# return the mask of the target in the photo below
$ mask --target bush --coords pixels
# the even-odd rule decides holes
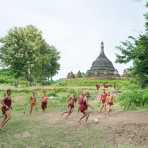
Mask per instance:
[[[129,89],[131,90],[127,90],[120,94],[118,98],[119,103],[124,110],[132,109],[136,109],[136,107],[141,107],[145,106],[148,102],[148,92],[147,90],[135,89]]]
[[[62,104],[66,104],[66,103],[68,96],[63,96],[63,97],[59,99],[60,103]]]
[[[143,106],[148,104],[148,90],[144,90],[143,93]]]
[[[53,91],[49,93],[48,94],[49,97],[52,96],[56,97],[58,95],[54,92],[56,91]]]

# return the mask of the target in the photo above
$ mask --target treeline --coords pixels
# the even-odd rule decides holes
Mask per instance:
[[[82,72],[79,70],[76,74],[72,72],[72,71],[67,74],[67,79],[81,78],[83,78],[87,75],[83,72]]]
[[[60,67],[59,61],[60,57],[60,54],[55,47],[48,44],[45,40],[42,35],[42,32],[35,27],[31,25],[27,25],[29,26],[21,27],[15,27],[9,30],[8,32],[4,37],[0,38],[1,47],[0,48],[0,62],[2,66],[5,70],[3,72],[7,70],[8,73],[5,75],[13,74],[11,75],[17,82],[15,83],[18,83],[20,79],[26,81],[31,85],[35,83],[45,83],[52,79],[52,78],[58,71]]]

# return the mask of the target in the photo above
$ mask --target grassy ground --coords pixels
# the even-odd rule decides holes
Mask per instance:
[[[15,114],[14,118],[8,126],[8,127],[1,132],[0,139],[0,144],[8,148],[25,148],[29,147],[34,148],[51,147],[55,148],[78,147],[83,145],[83,147],[91,147],[93,143],[95,143],[100,146],[101,141],[95,139],[100,139],[100,129],[93,128],[90,129],[85,127],[79,128],[79,130],[75,129],[77,127],[65,126],[64,121],[61,123],[47,124],[48,119],[44,119],[44,115],[42,118],[40,114],[34,115],[33,120],[29,117],[21,117],[23,116],[17,114],[17,118]],[[92,140],[90,142],[89,139],[91,136]],[[41,119],[38,118],[40,115]]]
[[[132,122],[132,127],[126,131],[121,130],[126,126],[126,120],[124,121],[121,120],[117,121],[116,114],[111,120],[118,124],[112,125],[113,123],[108,120],[104,119],[104,117],[100,116],[101,123],[97,124],[93,122],[96,117],[96,112],[98,109],[99,105],[95,98],[99,94],[96,90],[95,85],[97,80],[90,80],[92,81],[84,80],[68,81],[59,82],[51,86],[41,87],[43,86],[27,87],[20,87],[16,88],[11,86],[5,86],[1,87],[0,98],[4,97],[3,96],[3,91],[10,87],[13,91],[12,95],[13,101],[13,115],[11,120],[8,124],[4,129],[0,131],[0,148],[147,148],[146,144],[148,144],[148,139],[147,139],[140,143],[140,136],[139,138],[127,143],[122,139],[123,137],[128,140],[128,132],[133,136],[133,127],[139,131],[144,130],[141,138],[145,137],[148,138],[148,135],[144,131],[148,131],[148,127],[144,124],[138,123],[140,126],[135,126],[137,119]],[[74,115],[67,120],[66,120],[61,117],[61,113],[66,109],[66,99],[68,95],[75,91],[77,93],[81,90],[89,91],[91,95],[89,99],[90,104],[94,107],[93,114],[94,114],[94,118],[90,117],[89,123],[80,125],[77,122],[80,117],[80,113],[79,115],[76,108]],[[31,95],[32,90],[36,90],[37,101],[38,103],[36,111],[34,111],[33,115],[29,116],[29,107],[28,102]],[[46,113],[42,113],[40,109],[40,99],[43,94],[45,88],[49,97],[48,109]],[[127,81],[109,81],[113,84],[116,82],[121,90],[127,88],[124,86],[128,86],[129,82]],[[123,134],[119,140],[119,142],[114,141],[114,131],[118,133],[118,132],[122,131]],[[115,112],[121,111],[120,107],[117,102],[114,107]],[[125,124],[118,129],[117,127],[123,122]],[[139,141],[138,145],[136,147],[136,141]],[[113,88],[109,89],[112,93]],[[143,109],[144,112],[148,109]],[[111,138],[109,137],[107,135],[111,135]],[[130,120],[129,125],[131,126]],[[125,115],[125,117],[129,114]],[[129,119],[132,117],[131,115]],[[141,111],[141,109],[138,110]]]
[[[4,129],[0,131],[0,148],[118,148],[133,148],[147,148],[145,144],[148,142],[147,140],[143,143],[139,143],[141,139],[148,138],[148,135],[143,135],[137,136],[138,138],[134,137],[135,132],[134,133],[133,129],[137,130],[136,132],[140,131],[144,128],[146,128],[142,130],[148,130],[148,126],[140,124],[135,125],[133,122],[132,124],[127,122],[121,127],[115,127],[119,124],[121,125],[120,121],[116,121],[117,117],[112,117],[112,121],[108,121],[111,119],[104,119],[104,117],[101,117],[102,121],[99,123],[94,123],[93,120],[95,113],[90,118],[88,124],[83,123],[82,125],[79,125],[77,121],[80,116],[78,113],[74,113],[68,120],[62,119],[60,112],[48,112],[44,113],[40,112],[34,112],[32,116],[21,114],[23,113],[13,113],[13,118],[9,123]],[[129,142],[129,137],[132,137],[136,138]],[[124,126],[129,126],[127,133]],[[115,140],[114,135],[116,135],[118,141]],[[113,119],[114,123],[112,124]],[[123,131],[124,128],[124,133]]]

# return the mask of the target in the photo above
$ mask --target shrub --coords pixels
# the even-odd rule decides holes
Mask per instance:
[[[56,96],[58,95],[54,92],[56,91],[52,91],[48,93],[49,98],[51,96],[57,97]]]
[[[133,109],[135,109],[137,107],[141,107],[147,104],[148,102],[148,92],[144,90],[138,89],[130,89],[125,91],[124,91],[119,95],[118,99],[119,103],[124,110]]]
[[[148,104],[148,90],[144,90],[143,93],[143,106],[147,104]]]

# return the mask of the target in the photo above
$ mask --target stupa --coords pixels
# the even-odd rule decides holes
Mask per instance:
[[[100,54],[94,62],[93,62],[91,67],[90,70],[87,71],[87,76],[90,77],[102,79],[118,79],[120,76],[118,72],[114,67],[112,63],[107,57],[105,54],[104,49],[104,44],[105,43],[101,42],[101,50]]]

